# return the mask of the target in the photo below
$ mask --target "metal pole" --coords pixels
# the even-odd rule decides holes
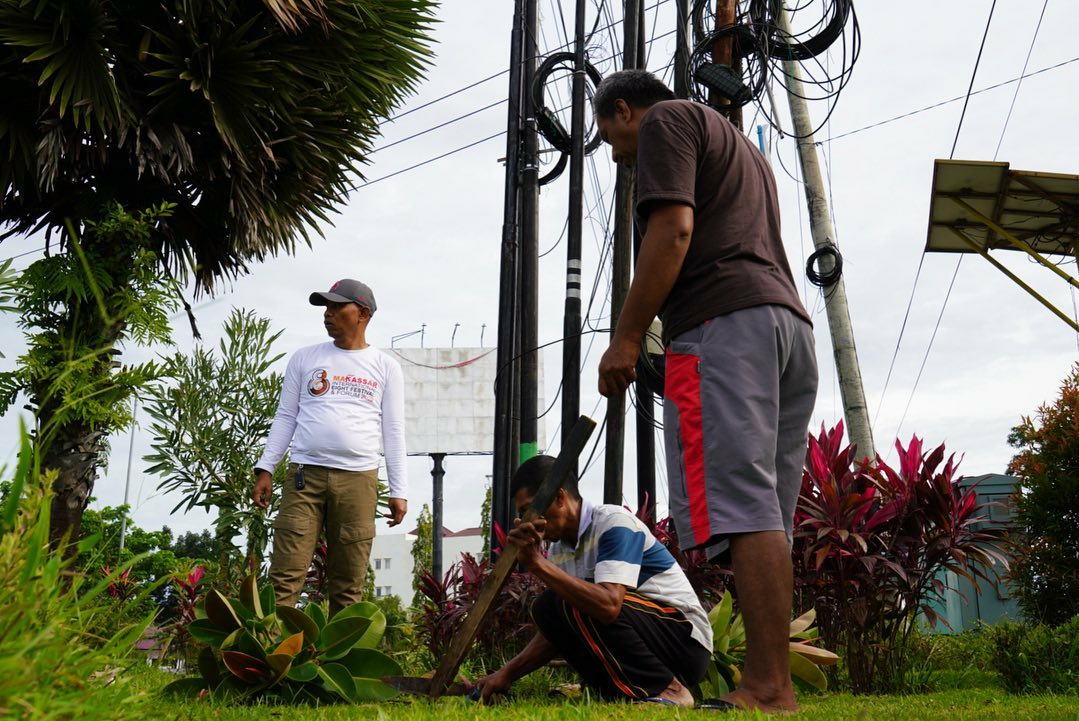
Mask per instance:
[[[579,416],[580,395],[581,315],[581,257],[583,222],[583,212],[585,81],[584,33],[586,0],[577,0],[574,49],[575,58],[572,88],[570,182],[568,212],[566,292],[563,337],[563,389],[562,412],[562,442],[564,443]]]
[[[844,279],[840,276],[835,283],[824,289],[827,315],[847,428],[850,440],[857,448],[858,456],[875,457],[875,449],[846,296]],[[802,85],[800,65],[797,61],[787,59],[784,63],[788,77],[787,91],[795,137],[798,138],[798,147],[814,247],[819,249],[835,245],[835,234],[829,210],[808,107]],[[781,28],[788,37],[792,34],[787,11],[780,4],[778,17]],[[829,273],[834,267],[834,259],[825,255],[820,262],[820,273]]]
[[[538,347],[539,198],[538,136],[531,91],[537,65],[537,51],[538,21],[537,0],[525,0],[525,30],[523,44],[522,143],[521,196],[521,244],[520,249],[521,285],[521,315],[520,402],[519,406],[520,428],[518,462],[524,462],[538,453],[538,351]]]
[[[673,92],[677,98],[684,99],[688,97],[688,88],[687,77],[690,51],[689,30],[689,0],[676,0],[676,49],[674,61],[674,73]],[[627,0],[627,19],[629,13]]]
[[[495,417],[492,479],[492,549],[498,547],[494,529],[496,525],[508,532],[510,519],[509,483],[512,472],[512,448],[509,442],[512,436],[513,350],[515,346],[517,306],[516,288],[518,253],[517,225],[518,215],[520,117],[522,69],[521,54],[523,39],[523,0],[515,0],[515,6],[511,42],[504,209],[501,249],[497,357],[498,370],[495,393]]]
[[[137,397],[132,397],[132,419],[128,458],[127,468],[126,473],[123,505],[126,507],[129,502],[129,493],[135,436],[137,405]],[[129,510],[126,509],[121,519],[121,524],[119,542],[119,550],[121,554],[125,547],[125,543],[127,520]]]
[[[612,259],[611,324],[610,334],[612,338],[629,288],[633,232],[633,192],[634,178],[632,169],[620,164],[616,170],[615,210]],[[605,447],[604,504],[622,504],[623,490],[626,393],[621,393],[607,399],[606,443]],[[626,0],[624,6],[623,69],[629,69],[637,67],[638,0]]]
[[[643,381],[636,381],[635,386],[636,405],[635,422],[637,495],[637,508],[648,506],[649,517],[655,522],[656,472],[654,421],[654,395]],[[688,41],[689,0],[677,0],[677,21],[682,29],[679,34],[682,42],[687,45],[680,55],[687,64],[689,52]],[[637,7],[637,48],[636,63],[638,67],[645,65],[644,33],[639,30],[644,27],[644,4],[635,0]],[[680,98],[687,97],[683,74],[683,80],[675,79],[675,93]],[[639,230],[633,225],[633,241],[634,263],[640,246]],[[627,19],[633,10],[627,9],[626,15]],[[676,56],[676,68],[679,61]]]
[[[432,566],[431,573],[434,578],[441,581],[443,577],[443,490],[444,468],[443,463],[446,453],[432,453],[431,457],[433,462],[432,474]]]

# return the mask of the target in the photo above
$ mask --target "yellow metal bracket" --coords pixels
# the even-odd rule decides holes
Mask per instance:
[[[1035,250],[1028,244],[1014,235],[958,197],[948,196],[951,201],[962,208],[1017,248],[1023,251],[1035,259],[1042,265],[1055,273],[1075,288],[1079,290],[1079,281],[1061,269]],[[955,232],[969,245],[1003,271],[1005,269],[993,259],[977,245],[964,235],[958,232],[955,228],[950,228]],[[1021,283],[1011,272],[1005,271],[1011,278],[1022,285],[1038,299],[1052,309],[1053,307],[1025,284]],[[1075,323],[1068,318],[1069,323],[1075,328]]]
[[[969,247],[997,268],[1014,282],[1025,290],[1039,302],[1069,325],[1074,331],[1079,332],[1079,323],[1059,309],[1010,270],[990,255],[987,250],[968,237],[960,230],[954,227],[948,229],[957,236]],[[1046,260],[1024,243],[1015,239],[1016,244],[1022,244],[1022,248],[1045,264]],[[993,229],[1011,241],[1011,237],[997,226]],[[980,216],[966,204],[956,199],[952,198],[972,212]],[[1072,285],[1076,284],[1074,279],[1066,276]],[[992,228],[994,224],[982,217]],[[1055,269],[1056,265],[1048,264]]]

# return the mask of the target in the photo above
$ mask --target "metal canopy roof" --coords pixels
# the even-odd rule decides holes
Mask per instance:
[[[1079,281],[1061,268],[1062,263],[1046,256],[1079,256],[1079,176],[1010,170],[1008,163],[992,162],[936,160],[934,171],[926,252],[963,252],[979,254],[1072,328],[1079,333],[1079,319],[1074,319],[1051,302],[989,252],[996,249],[1020,250],[1066,282],[1074,289],[1079,289]]]
[[[1039,253],[1049,255],[1073,255],[1079,248],[1079,176],[1060,174],[1010,170],[1007,162],[935,160],[926,252],[977,252],[959,236],[958,231],[984,251],[995,249],[1023,250],[997,232],[1002,229]]]

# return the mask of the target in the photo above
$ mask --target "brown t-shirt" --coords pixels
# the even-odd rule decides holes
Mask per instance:
[[[812,323],[799,298],[781,238],[779,209],[775,181],[768,163],[752,142],[715,110],[686,100],[661,101],[650,108],[640,122],[636,169],[637,215],[644,229],[651,202],[672,201],[688,204],[694,209],[694,229],[685,261],[660,314],[666,341],[711,318],[748,307],[775,303],[789,308],[807,322]],[[649,269],[637,267],[636,273],[647,273]]]

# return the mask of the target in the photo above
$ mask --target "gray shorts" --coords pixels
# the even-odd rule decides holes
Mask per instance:
[[[744,309],[712,319],[672,339],[667,349],[664,416],[670,509],[682,549],[704,547],[711,559],[725,552],[729,535],[749,532],[784,531],[790,541],[806,451],[808,426],[816,398],[817,372],[812,327],[784,306],[764,305]]]

